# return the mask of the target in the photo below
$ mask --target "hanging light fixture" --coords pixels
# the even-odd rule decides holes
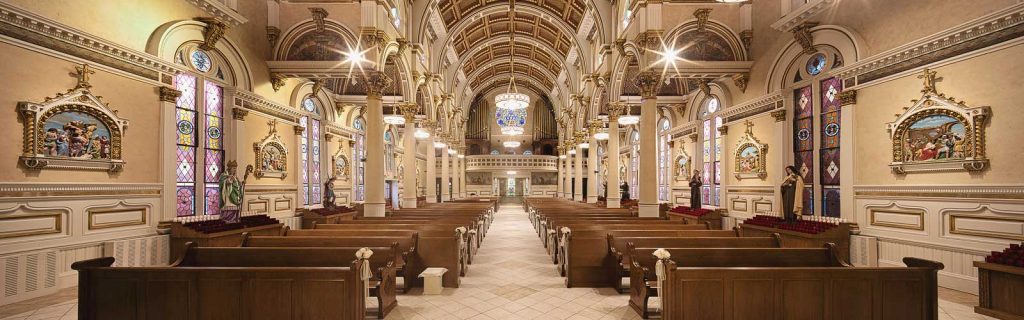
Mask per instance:
[[[589,149],[589,142],[584,142],[579,144],[580,148],[585,149]]]
[[[396,113],[392,114],[383,116],[383,122],[387,124],[398,126],[399,125],[404,125],[406,122],[404,116],[403,116]],[[392,106],[391,108],[394,113],[398,108],[396,106]]]
[[[617,122],[621,125],[626,126],[638,124],[640,120],[639,116],[629,114],[630,109],[627,105],[626,110],[626,114],[619,117]]]
[[[517,147],[521,146],[521,142],[512,140],[514,141],[505,141],[501,144],[506,148],[519,148]]]
[[[520,135],[524,133],[524,129],[521,127],[513,126],[509,126],[507,127],[501,127],[500,130],[503,135]]]
[[[510,23],[510,57],[509,55],[510,71],[509,86],[506,93],[500,94],[495,97],[495,103],[497,107],[509,110],[518,110],[527,108],[530,100],[528,95],[519,93],[515,84],[514,67],[513,59],[514,57],[514,51],[515,23],[514,19],[515,13],[515,1],[513,0],[510,3],[509,17]]]
[[[606,129],[601,131],[597,132],[594,134],[594,138],[597,140],[601,141],[608,140],[609,138],[609,134]]]
[[[570,154],[568,155],[575,155],[577,153],[575,148],[571,149],[570,149],[568,153]]]
[[[414,137],[418,139],[425,139],[430,137],[430,133],[426,130],[422,128],[417,128],[414,133]]]

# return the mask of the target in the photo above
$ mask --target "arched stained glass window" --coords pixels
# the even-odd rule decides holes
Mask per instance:
[[[300,117],[300,126],[304,129],[301,135],[300,150],[300,168],[301,172],[300,176],[303,190],[303,205],[311,206],[320,204],[322,195],[321,172],[321,147],[323,135],[319,110],[316,103],[312,97],[307,97],[301,101],[302,108],[308,113]]]
[[[512,133],[521,134],[526,123],[527,115],[526,109],[516,109],[496,108],[495,117],[496,122],[503,134],[510,134]]]
[[[658,185],[659,191],[658,193],[659,201],[669,201],[670,183],[668,176],[669,170],[670,155],[671,151],[668,145],[670,138],[668,131],[670,128],[670,121],[666,117],[659,121],[658,130],[658,168]]]
[[[809,56],[804,69],[797,71],[798,76],[793,84],[793,127],[794,163],[803,177],[805,185],[803,192],[803,214],[840,217],[840,153],[841,125],[839,93],[843,91],[843,84],[840,78],[828,76],[829,68],[842,64],[842,58],[836,54],[821,52]]]
[[[357,118],[353,123],[353,128],[360,132],[354,135],[355,142],[353,154],[356,173],[354,177],[355,180],[354,197],[357,201],[364,201],[365,197],[365,161],[366,157],[365,136],[365,121],[361,118]]]
[[[180,49],[176,62],[190,67],[189,72],[180,73],[174,77],[175,87],[181,94],[176,102],[176,150],[175,155],[177,216],[191,216],[199,214],[212,215],[220,214],[220,199],[219,176],[224,168],[224,155],[223,86],[219,81],[224,78],[211,78],[205,76],[214,68],[220,68],[206,51],[199,49],[193,45],[188,45]]]
[[[638,199],[639,166],[640,142],[640,136],[638,131],[634,130],[630,140],[632,144],[630,152],[630,157],[629,186],[630,194],[633,199]]]
[[[395,158],[395,142],[394,133],[390,130],[386,130],[383,137],[384,141],[385,153],[385,176],[392,179],[396,178],[397,172],[397,164]]]
[[[717,115],[721,108],[719,97],[712,96],[705,100],[702,113],[702,160],[703,166],[702,179],[703,185],[701,191],[702,203],[707,205],[720,206],[721,179],[722,139],[718,130],[722,125],[722,118]]]

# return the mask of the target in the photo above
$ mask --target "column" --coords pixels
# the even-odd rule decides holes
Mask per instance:
[[[462,198],[468,198],[468,193],[466,181],[466,172],[467,162],[465,156],[466,151],[466,147],[464,145],[460,147],[460,153],[459,158],[460,168],[459,173],[460,179],[460,186],[461,194]]]
[[[557,154],[556,164],[558,175],[555,198],[560,198],[564,197],[563,191],[565,171],[564,170],[563,165],[565,158],[565,148],[561,144],[557,148],[558,156]]]
[[[565,158],[562,162],[564,175],[563,178],[562,193],[564,199],[572,199],[572,191],[571,184],[572,174],[571,167],[572,155],[569,154],[569,150],[571,149],[571,139],[566,139],[568,140],[563,140],[563,147]]]
[[[791,146],[792,137],[789,132],[787,124],[787,108],[773,110],[770,114],[775,120],[773,127],[773,142],[770,146],[768,157],[771,159],[767,162],[774,165],[766,168],[771,178],[770,181],[771,186],[780,186],[785,178],[785,167],[789,165],[788,154],[793,150]],[[773,200],[771,214],[776,215],[781,215],[782,210],[781,203],[777,203]],[[779,187],[773,187],[774,193],[774,199],[782,199],[781,193]]]
[[[162,189],[161,196],[161,211],[160,222],[168,222],[177,217],[177,209],[176,186],[177,178],[176,171],[177,167],[176,160],[177,138],[176,134],[177,130],[176,103],[182,92],[170,87],[159,87],[160,113],[161,124],[160,133],[160,153]]]
[[[441,194],[442,202],[447,202],[451,200],[451,194],[449,186],[450,173],[449,150],[448,142],[446,142],[446,146],[441,148],[442,159],[441,176]]]
[[[349,148],[348,151],[350,162],[348,170],[350,171],[349,175],[350,191],[347,205],[351,206],[355,200],[357,202],[358,182],[358,177],[357,177],[359,168],[362,164],[361,160],[355,152],[355,140],[348,140],[348,144]]]
[[[616,102],[608,105],[608,131],[609,135],[607,151],[608,155],[608,189],[606,203],[608,208],[619,208],[621,199],[620,186],[622,182],[619,179],[619,155],[620,151],[619,132],[618,118],[620,113],[624,109],[624,105]]]
[[[841,125],[840,134],[840,217],[849,221],[857,221],[854,197],[854,169],[856,165],[854,156],[855,142],[855,122],[856,102],[857,94],[856,90],[844,90],[839,96],[841,105],[840,116]]]
[[[435,145],[436,137],[434,130],[433,131],[435,125],[433,121],[426,121],[424,128],[432,133],[426,141],[427,146],[426,159],[426,177],[424,182],[425,184],[427,203],[438,203],[436,181],[437,176],[436,171],[436,149]]]
[[[382,96],[382,91],[391,84],[392,80],[383,73],[378,71],[372,71],[364,82],[367,92],[367,101],[365,117],[366,123],[366,158],[364,175],[365,181],[365,193],[364,216],[371,217],[381,217],[385,216],[384,180],[385,173],[384,144],[383,136],[384,130]]]
[[[416,130],[415,118],[418,108],[417,104],[408,103],[398,105],[400,110],[405,119],[403,142],[403,165],[404,169],[401,177],[404,190],[402,197],[402,208],[417,208],[417,189],[418,191],[416,172],[416,143],[414,134]]]
[[[659,210],[657,190],[657,129],[657,90],[660,85],[660,75],[655,71],[648,70],[640,73],[635,79],[636,85],[641,89],[641,111],[639,127],[640,141],[639,167],[638,213],[640,217],[659,217]]]
[[[583,167],[583,149],[581,145],[585,140],[586,135],[584,131],[579,131],[575,132],[574,147],[576,151],[574,158],[574,200],[578,202],[585,202],[583,195],[583,176],[584,172]]]
[[[587,137],[589,141],[587,173],[588,180],[587,187],[587,191],[588,189],[586,203],[597,203],[599,192],[599,178],[598,173],[600,172],[598,156],[599,142],[594,136],[603,125],[601,120],[593,119],[588,124],[588,132]]]
[[[666,174],[665,180],[666,189],[666,200],[673,208],[675,205],[675,198],[673,194],[673,189],[675,178],[675,160],[674,153],[676,144],[676,140],[669,140],[667,143],[668,150],[666,151],[667,155],[666,166],[665,170]],[[684,141],[679,141],[679,145],[682,147]]]
[[[461,177],[460,171],[461,167],[461,163],[463,159],[459,157],[458,147],[453,145],[452,149],[456,152],[451,159],[452,161],[452,169],[451,173],[452,181],[452,189],[453,187],[452,196],[453,199],[463,199],[462,186],[460,181]]]

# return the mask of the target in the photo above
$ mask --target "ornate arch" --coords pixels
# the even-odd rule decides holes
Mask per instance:
[[[183,46],[191,44],[204,43],[205,39],[204,31],[208,25],[204,22],[193,20],[179,20],[166,23],[157,28],[151,35],[146,46],[146,52],[169,61],[176,61],[176,55]],[[251,92],[253,80],[249,62],[245,58],[238,46],[229,37],[224,37],[214,43],[214,50],[206,50],[216,54],[228,67],[226,71],[231,74],[227,78],[230,85]]]
[[[814,42],[813,47],[816,52],[823,51],[835,53],[848,64],[860,60],[862,50],[860,37],[852,31],[840,26],[830,25],[813,27],[810,32]],[[799,72],[800,64],[811,56],[796,40],[792,40],[778,53],[772,66],[769,70],[764,92],[768,93],[778,91],[792,83],[795,73]]]
[[[718,61],[744,61],[748,60],[745,47],[735,32],[720,22],[713,20],[708,20],[704,27],[705,32],[698,31],[698,21],[693,19],[676,26],[665,39],[676,48],[687,48],[680,53],[681,58],[689,60]],[[703,52],[698,52],[702,48],[710,49]]]
[[[304,57],[317,39],[316,25],[313,19],[306,19],[289,28],[274,47],[273,54],[275,60],[319,60],[314,56]],[[325,19],[325,31],[323,40],[328,41],[329,50],[324,60],[340,60],[343,52],[349,49],[349,44],[358,43],[358,37],[342,23],[329,19]]]

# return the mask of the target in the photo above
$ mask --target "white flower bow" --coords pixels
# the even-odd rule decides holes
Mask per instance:
[[[561,226],[560,231],[563,235],[571,232],[571,229],[567,227],[562,227]]]
[[[657,282],[658,283],[657,292],[659,299],[658,304],[656,308],[660,309],[664,300],[664,297],[662,291],[663,284],[667,275],[667,271],[663,261],[668,260],[671,256],[670,252],[662,248],[659,248],[653,252],[653,255],[657,257],[658,259],[655,266],[656,270]]]
[[[454,230],[459,234],[461,234],[466,233],[467,229],[468,228],[462,227],[458,227]]]
[[[373,251],[369,249],[364,247],[359,249],[355,254],[356,258],[361,260],[361,278],[364,282],[364,295],[368,297],[369,295],[369,282],[368,280],[372,278],[372,270],[370,270],[369,258],[373,255]]]

